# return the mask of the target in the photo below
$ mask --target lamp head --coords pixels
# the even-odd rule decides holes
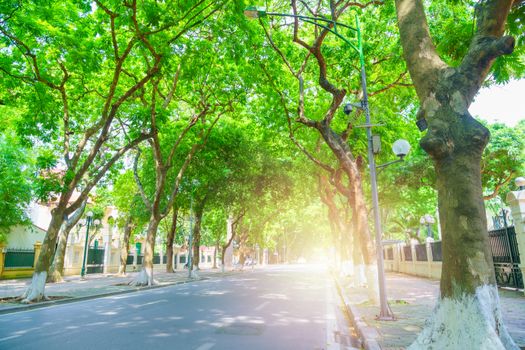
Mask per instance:
[[[251,19],[255,19],[267,16],[266,11],[262,10],[258,10],[255,6],[249,6],[245,8],[244,12],[245,16]]]
[[[519,177],[515,179],[515,183],[517,187],[518,185],[519,190],[525,190],[525,177]]]
[[[346,115],[350,115],[352,113],[353,109],[353,105],[351,103],[347,103],[347,105],[346,103],[343,109],[343,111]]]
[[[94,216],[92,215],[94,215],[92,211],[88,211],[86,214],[87,217],[90,218]]]
[[[97,226],[101,224],[99,223],[101,223],[99,219],[95,219],[94,221],[94,225]]]
[[[427,224],[434,224],[435,222],[435,221],[432,215],[428,214],[427,213],[424,217]]]
[[[410,150],[411,146],[410,146],[409,142],[403,139],[399,139],[393,143],[392,148],[394,154],[402,159],[407,155]]]

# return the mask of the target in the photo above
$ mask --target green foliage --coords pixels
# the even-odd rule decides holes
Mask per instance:
[[[8,135],[0,135],[0,179],[1,177],[0,186],[0,242],[7,240],[7,234],[12,226],[29,223],[25,211],[31,199],[31,186],[29,177],[31,173],[31,164],[30,159],[27,155],[27,150],[19,145],[15,137]]]

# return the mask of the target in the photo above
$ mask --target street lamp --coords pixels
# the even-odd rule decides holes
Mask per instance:
[[[515,183],[519,190],[525,190],[525,177],[519,177],[515,179]]]
[[[89,237],[89,230],[93,215],[94,215],[92,211],[90,211],[86,213],[86,221],[85,225],[87,226],[86,231],[83,260],[81,271],[81,278],[84,278],[86,270],[87,249],[88,245]]]
[[[426,225],[427,229],[427,238],[431,238],[433,236],[431,228],[431,225],[435,223],[435,221],[433,217],[430,214],[426,214],[420,218],[420,224],[422,225]]]
[[[394,153],[399,159],[379,165],[376,165],[376,169],[381,169],[393,164],[403,161],[405,156],[408,154],[411,148],[409,142],[403,139],[398,139],[393,143],[392,148],[393,153]],[[379,141],[375,141],[379,139],[376,134],[374,136],[374,143]],[[380,146],[378,146],[374,144],[374,149],[380,149]]]
[[[291,17],[327,30],[342,40],[351,48],[359,54],[360,64],[361,86],[363,97],[359,105],[349,105],[345,106],[345,113],[350,114],[353,106],[361,109],[365,112],[366,124],[362,126],[366,128],[368,143],[368,156],[370,171],[372,199],[374,211],[374,215],[377,257],[379,290],[380,296],[380,313],[378,317],[379,320],[394,320],[394,316],[388,306],[385,281],[381,240],[382,236],[381,230],[377,188],[376,171],[376,166],[374,156],[373,138],[371,129],[374,125],[371,124],[367,90],[366,75],[363,49],[362,44],[359,17],[355,15],[355,27],[354,27],[322,17],[313,17],[291,14],[287,14],[268,12],[258,9],[254,6],[249,6],[244,10],[245,15],[250,18],[259,18],[268,16]],[[344,36],[338,32],[338,27],[346,28],[357,34],[357,46]]]

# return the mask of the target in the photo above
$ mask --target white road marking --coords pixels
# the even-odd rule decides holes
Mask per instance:
[[[254,309],[254,310],[258,311],[262,310],[265,306],[269,304],[271,302],[265,301],[267,302],[264,302]]]
[[[215,343],[206,343],[202,345],[195,349],[196,350],[208,350],[214,347]]]
[[[2,338],[0,338],[0,342],[15,338],[22,336],[20,335],[15,335],[11,336]]]
[[[164,299],[160,300],[159,300],[146,303],[138,305],[133,306],[136,308],[152,305],[160,303],[168,302],[168,300]]]

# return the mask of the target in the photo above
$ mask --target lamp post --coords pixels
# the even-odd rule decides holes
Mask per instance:
[[[374,156],[373,138],[371,129],[374,125],[371,124],[368,100],[367,89],[365,65],[359,20],[357,14],[355,17],[355,27],[322,17],[314,17],[291,14],[285,14],[272,12],[268,12],[258,9],[254,6],[250,6],[245,9],[244,14],[250,18],[259,18],[268,16],[289,17],[297,19],[324,29],[338,37],[359,54],[360,65],[361,87],[363,94],[363,99],[359,105],[346,104],[344,111],[346,114],[350,114],[353,106],[359,108],[365,112],[366,120],[366,124],[361,126],[366,128],[366,132],[368,141],[368,156],[370,172],[372,199],[374,213],[378,274],[380,301],[380,313],[378,317],[379,320],[394,320],[393,315],[388,306],[386,291],[381,240],[382,233],[380,220],[377,189],[376,166]],[[344,36],[337,31],[338,26],[347,29],[355,33],[357,37],[357,46]]]
[[[429,214],[426,214],[420,218],[420,223],[421,225],[425,225],[427,228],[427,238],[432,238],[433,234],[432,233],[431,225],[435,223],[435,221],[433,217]]]
[[[88,245],[89,237],[89,231],[91,222],[93,215],[93,213],[94,212],[90,211],[86,213],[86,224],[85,222],[86,228],[86,232],[84,248],[83,261],[81,271],[81,278],[84,278],[86,270],[87,249]]]

